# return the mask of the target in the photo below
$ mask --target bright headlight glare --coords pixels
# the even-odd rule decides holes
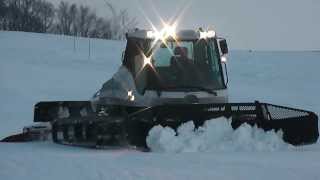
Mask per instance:
[[[147,65],[152,65],[151,58],[152,57],[146,57],[146,55],[143,59],[143,67]]]
[[[169,37],[175,37],[175,27],[173,26],[166,25],[163,29],[162,31],[164,35],[164,36]]]
[[[173,37],[173,39],[176,35],[176,28],[175,26],[165,25],[163,29],[160,31],[155,30],[153,31],[147,31],[147,35],[146,33],[147,38],[159,40],[159,39],[163,40],[169,37]]]
[[[135,99],[135,97],[132,91],[130,89],[128,92],[128,100],[130,101],[134,101]]]

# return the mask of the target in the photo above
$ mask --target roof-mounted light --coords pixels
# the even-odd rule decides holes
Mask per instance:
[[[200,39],[214,38],[216,35],[215,31],[211,30],[207,31],[200,31]]]
[[[147,35],[146,33],[147,38],[158,40],[164,40],[170,37],[175,38],[176,36],[176,28],[175,26],[171,26],[166,24],[165,25],[161,31],[153,30],[155,31],[147,31]]]
[[[153,31],[147,31],[147,35],[146,33],[147,38],[153,39],[157,39],[158,36],[159,38],[159,34],[157,32]]]

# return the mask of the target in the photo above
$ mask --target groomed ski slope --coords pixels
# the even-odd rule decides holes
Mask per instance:
[[[283,143],[276,133],[263,134],[259,129],[244,126],[235,132],[230,132],[227,121],[209,121],[203,134],[190,131],[193,123],[188,123],[179,128],[184,136],[174,137],[170,129],[156,127],[149,138],[155,152],[145,153],[129,149],[99,150],[57,145],[50,142],[39,142],[12,144],[0,143],[0,179],[17,180],[25,179],[36,180],[47,179],[51,180],[64,179],[74,180],[95,179],[195,179],[246,179],[288,179],[292,180],[309,179],[320,179],[320,143],[296,148]],[[77,38],[74,49],[74,37],[15,32],[0,32],[0,139],[11,133],[19,132],[24,125],[28,125],[32,122],[33,106],[38,100],[87,100],[118,68],[125,42],[98,40],[90,40],[91,51],[89,56],[89,40]],[[259,100],[273,103],[311,110],[320,113],[319,82],[320,52],[263,52],[231,51],[228,66],[230,79],[229,86],[230,99],[234,102]]]

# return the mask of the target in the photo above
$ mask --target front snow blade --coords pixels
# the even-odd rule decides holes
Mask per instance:
[[[200,126],[207,120],[223,116],[232,119],[232,126],[234,129],[238,128],[241,124],[246,123],[252,125],[256,125],[266,131],[273,130],[277,131],[282,129],[284,141],[294,145],[298,145],[315,143],[317,140],[319,135],[318,128],[318,118],[316,114],[312,112],[298,109],[281,106],[265,103],[260,103],[256,101],[255,103],[234,103],[212,104],[169,104],[148,108],[129,115],[129,121],[140,121],[145,122],[149,120],[153,122],[153,125],[169,126],[173,128],[176,128],[185,122],[192,120],[197,128]]]
[[[12,135],[5,138],[0,141],[1,142],[11,143],[12,142],[16,143],[17,142],[28,142],[33,140],[29,133],[21,133],[13,135]]]

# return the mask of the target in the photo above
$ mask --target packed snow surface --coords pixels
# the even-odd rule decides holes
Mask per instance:
[[[196,129],[192,121],[183,124],[175,131],[169,127],[163,127],[159,125],[151,129],[147,138],[147,144],[150,149],[155,152],[212,152],[221,151],[225,152],[229,151],[233,152],[242,151],[265,151],[288,150],[291,146],[285,143],[282,139],[282,135],[281,130],[277,133],[273,131],[265,132],[261,129],[244,124],[235,130],[232,129],[230,120],[223,118],[218,118],[212,120],[206,121],[204,125]]]
[[[258,179],[263,180],[278,179],[299,180],[303,179],[314,180],[320,179],[320,144],[292,148],[280,140],[281,134],[271,132],[264,134],[257,128],[244,125],[235,132],[231,132],[229,122],[221,119],[207,122],[203,128],[193,131],[193,124],[189,122],[180,127],[177,136],[172,129],[158,126],[153,128],[148,139],[149,146],[156,152],[146,153],[128,149],[100,150],[64,146],[46,142],[22,143],[14,144],[0,143],[0,179],[13,180],[29,179],[34,180],[49,180],[66,179],[71,180],[106,179],[135,179],[139,180],[148,179],[202,179],[239,180]],[[39,101],[62,100],[87,100],[101,87],[102,83],[109,79],[121,63],[121,54],[126,42],[111,41],[29,33],[13,32],[0,32],[0,138],[21,131],[22,127],[31,124],[33,117],[33,105]],[[265,52],[231,51],[228,64],[229,76],[229,88],[230,102],[251,102],[256,100],[305,109],[320,113],[319,82],[320,52]]]

